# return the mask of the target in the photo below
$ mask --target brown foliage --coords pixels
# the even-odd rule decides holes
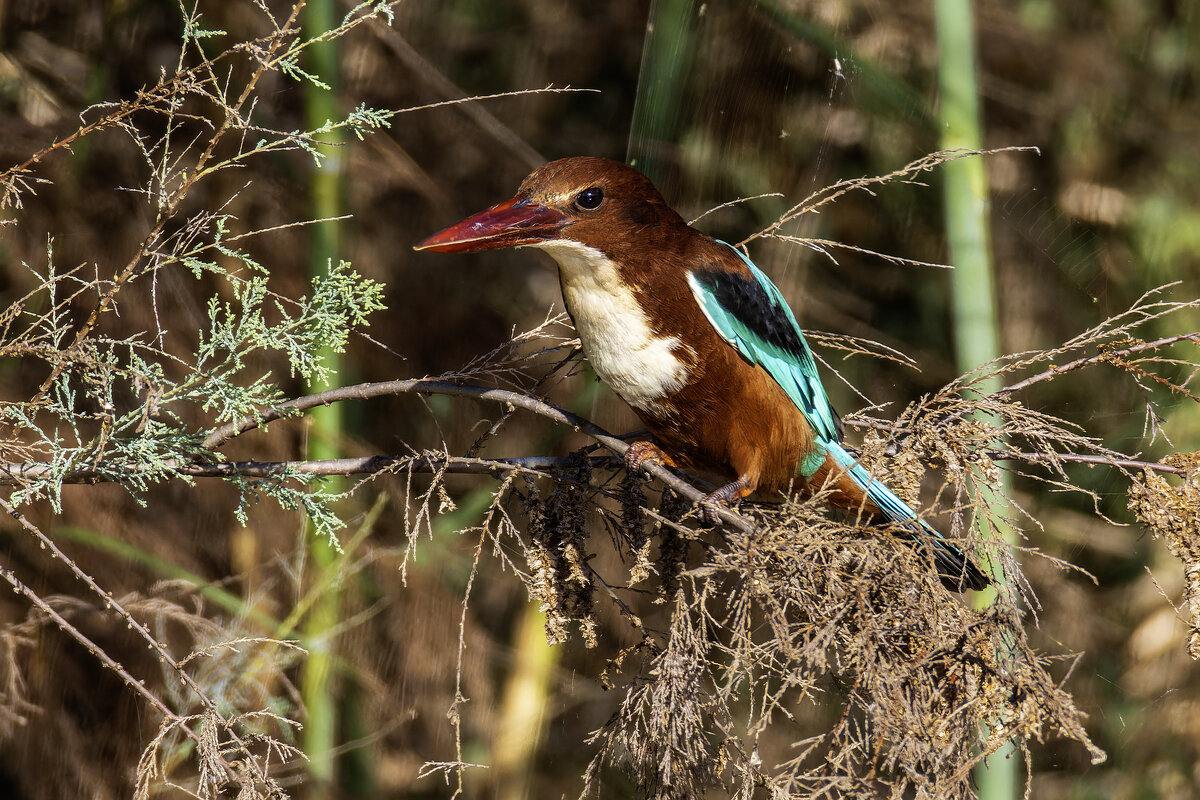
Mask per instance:
[[[5,4],[0,192],[6,260],[0,273],[0,453],[6,488],[1,573],[14,591],[0,607],[0,780],[30,797],[155,795],[277,797],[311,785],[294,730],[309,714],[295,685],[306,663],[294,637],[318,596],[341,592],[345,615],[327,635],[342,659],[333,694],[343,701],[345,759],[371,748],[380,792],[451,792],[495,789],[474,765],[503,735],[513,618],[541,605],[556,658],[539,793],[622,792],[654,796],[972,797],[969,768],[1011,739],[1025,752],[1040,797],[1066,793],[1107,750],[1121,791],[1180,784],[1195,759],[1200,586],[1196,460],[1165,440],[1197,398],[1193,289],[1164,282],[1191,275],[1186,194],[1159,193],[1159,182],[1188,176],[1195,118],[1168,101],[1190,79],[1171,18],[1147,22],[1146,41],[1107,42],[1110,27],[1089,4],[1052,4],[1063,25],[1033,32],[1003,4],[981,4],[992,140],[1039,144],[1040,158],[1006,149],[990,157],[1002,223],[1017,232],[997,239],[1012,355],[960,378],[946,365],[937,302],[900,293],[939,280],[908,268],[938,259],[935,227],[914,192],[949,154],[933,154],[883,177],[838,181],[841,176],[886,171],[933,146],[921,123],[831,99],[829,60],[812,41],[782,37],[778,16],[711,8],[711,25],[734,25],[696,79],[738,85],[737,106],[714,98],[724,148],[714,158],[696,130],[673,157],[673,180],[718,187],[714,197],[684,199],[695,213],[732,196],[759,194],[758,175],[800,202],[790,209],[738,204],[705,221],[754,236],[789,297],[811,299],[801,319],[859,336],[814,335],[830,364],[879,402],[846,420],[863,434],[863,460],[900,492],[944,513],[930,519],[1010,579],[989,609],[972,609],[936,583],[924,554],[809,502],[747,506],[712,531],[694,523],[699,482],[658,468],[651,483],[618,468],[624,444],[588,420],[624,431],[629,415],[593,394],[564,319],[545,312],[558,292],[547,272],[432,267],[396,255],[448,217],[507,191],[538,153],[620,155],[645,11],[637,4],[476,4],[480,17],[403,3],[394,28],[356,16],[342,28],[348,97],[392,110],[350,126],[368,137],[345,150],[356,227],[349,249],[364,276],[389,283],[392,314],[361,331],[370,304],[314,308],[300,272],[312,224],[294,178],[312,168],[300,101],[285,56],[302,43],[291,4],[213,3],[211,23],[229,37],[179,42],[179,21],[156,4]],[[919,86],[930,21],[912,8],[828,1],[779,4],[839,31],[857,52]],[[348,524],[332,579],[314,581],[296,506],[333,528],[332,507],[312,491],[317,475],[364,475],[338,513]],[[340,442],[352,458],[302,462],[303,412],[331,401],[367,410]],[[312,334],[350,334],[345,344],[366,384],[303,397]],[[458,91],[431,61],[455,65],[455,81],[491,95],[549,83],[605,87],[605,94],[520,93],[506,106],[437,106],[395,125],[397,109],[435,104]],[[1140,577],[1136,531],[1106,524],[1124,509],[1129,508],[1178,560],[1154,565],[1170,605]],[[209,301],[233,323],[263,312],[258,338],[198,359],[210,330]],[[1099,101],[1137,106],[1135,125],[1094,133]],[[486,16],[527,20],[531,33],[501,52]],[[1106,713],[1114,684],[1151,711]],[[1149,41],[1163,43],[1145,72],[1121,63]],[[1016,521],[1029,535],[1011,548],[994,531]],[[805,94],[771,103],[779,74]],[[266,276],[258,307],[246,299],[258,263]],[[996,497],[1001,470],[1019,478],[1013,497]],[[354,277],[331,293],[345,300],[370,283]],[[904,336],[876,330],[899,307]],[[807,251],[812,282],[786,268]],[[869,105],[888,100],[868,74]],[[978,391],[989,375],[1006,385],[997,393]],[[871,269],[873,252],[904,252]],[[1140,432],[1119,426],[1144,409]]]

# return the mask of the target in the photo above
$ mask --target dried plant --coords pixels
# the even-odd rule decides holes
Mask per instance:
[[[84,582],[91,599],[42,597],[14,568],[3,567],[4,578],[34,608],[28,621],[11,626],[6,636],[4,723],[9,736],[34,710],[22,692],[23,658],[49,624],[73,638],[156,711],[162,722],[138,765],[135,796],[148,797],[192,751],[198,768],[186,790],[194,796],[214,797],[234,787],[244,797],[280,796],[274,765],[294,759],[287,696],[288,641],[246,635],[157,597],[114,597],[21,510],[42,503],[61,513],[63,481],[116,482],[138,499],[153,485],[176,478],[191,482],[188,469],[215,461],[204,441],[212,421],[237,419],[280,401],[279,379],[262,368],[262,354],[276,354],[293,376],[320,376],[325,369],[317,353],[345,348],[348,337],[380,304],[381,287],[340,263],[303,298],[287,298],[268,288],[268,271],[244,246],[263,229],[235,234],[230,206],[244,186],[213,200],[213,185],[254,160],[291,151],[321,159],[315,142],[334,128],[362,134],[386,124],[389,115],[363,108],[314,130],[282,130],[262,120],[257,105],[263,82],[280,77],[315,82],[301,67],[301,53],[315,41],[343,36],[367,21],[391,18],[393,2],[368,2],[355,7],[336,28],[310,39],[296,25],[303,3],[292,4],[281,17],[259,4],[261,36],[210,55],[209,42],[223,33],[206,28],[197,7],[179,7],[184,23],[178,62],[134,98],[90,107],[78,128],[0,174],[0,205],[10,226],[21,226],[30,197],[51,191],[54,159],[91,140],[116,141],[142,160],[143,182],[115,190],[136,197],[148,226],[138,244],[111,270],[97,263],[62,269],[56,260],[53,236],[47,235],[44,262],[24,264],[33,287],[0,314],[0,357],[42,367],[46,378],[31,396],[0,399],[0,467],[11,490],[0,503],[22,531]],[[343,525],[330,508],[336,498],[310,490],[311,478],[283,470],[262,477],[228,470],[224,477],[241,491],[240,518],[265,494],[289,508],[301,508],[326,536]],[[159,661],[162,676],[136,675],[117,654],[128,650],[128,642],[103,644],[73,620],[85,609],[121,620]],[[170,293],[159,288],[188,278],[213,292],[206,306],[206,324],[188,335],[170,314]],[[149,301],[148,328],[130,330],[121,325],[122,310]]]
[[[34,287],[0,315],[0,356],[40,367],[47,376],[30,396],[0,398],[0,482],[11,489],[0,505],[36,547],[82,582],[85,597],[43,596],[19,564],[0,571],[31,610],[0,630],[0,737],[12,738],[40,711],[27,682],[28,661],[48,629],[67,634],[156,716],[133,781],[139,799],[171,786],[195,796],[281,797],[303,758],[290,739],[300,719],[289,674],[302,654],[289,637],[304,599],[275,636],[254,636],[198,599],[168,600],[169,587],[117,598],[62,547],[60,534],[33,517],[62,511],[64,484],[118,483],[141,503],[153,485],[215,476],[237,488],[239,520],[247,522],[263,496],[303,513],[328,537],[343,527],[338,496],[313,489],[322,475],[365,475],[351,492],[366,493],[385,477],[403,484],[401,578],[418,546],[457,505],[449,482],[460,474],[498,477],[477,521],[453,531],[472,551],[461,601],[454,697],[448,710],[456,758],[424,764],[462,791],[472,765],[463,754],[468,623],[482,574],[512,576],[547,613],[546,638],[555,645],[577,640],[596,653],[594,677],[616,693],[615,712],[594,734],[581,794],[599,793],[609,766],[624,770],[645,797],[693,798],[715,787],[737,797],[971,797],[970,769],[1010,741],[1026,751],[1050,737],[1065,737],[1100,762],[1058,668],[1061,656],[1033,648],[1026,628],[1039,603],[1022,576],[1021,560],[1039,557],[1033,547],[1008,548],[993,535],[1001,514],[992,504],[1002,469],[1082,493],[1070,465],[1100,465],[1128,477],[1134,514],[1184,563],[1192,657],[1200,657],[1200,469],[1193,453],[1156,461],[1106,447],[1079,424],[1037,409],[1036,390],[1086,368],[1115,370],[1144,392],[1148,435],[1160,435],[1154,399],[1163,391],[1194,402],[1199,334],[1153,335],[1159,324],[1187,316],[1200,301],[1173,301],[1167,286],[1056,348],[1007,356],[954,381],[888,419],[877,408],[845,419],[863,432],[862,461],[910,496],[940,480],[941,527],[1007,577],[990,608],[974,610],[939,586],[927,558],[876,529],[828,516],[818,498],[724,510],[719,530],[699,527],[693,505],[705,492],[697,481],[651,464],[649,485],[619,468],[626,443],[547,399],[579,361],[565,318],[556,316],[445,375],[357,385],[283,401],[285,378],[322,376],[321,351],[340,350],[382,305],[382,287],[340,263],[303,297],[280,294],[244,244],[268,229],[233,234],[231,204],[249,185],[198,199],[212,180],[266,155],[297,151],[319,160],[318,138],[336,127],[362,136],[388,124],[396,112],[358,108],[342,120],[306,132],[276,129],[256,115],[259,86],[267,77],[316,82],[298,58],[313,41],[342,36],[366,22],[390,19],[392,2],[359,4],[336,29],[307,39],[296,28],[299,3],[279,17],[260,4],[262,35],[210,56],[199,12],[184,9],[184,46],[175,69],[129,101],[90,108],[77,130],[0,174],[0,205],[18,226],[26,199],[47,188],[46,162],[90,137],[117,134],[141,157],[145,181],[133,188],[150,222],[144,238],[114,267],[59,265],[49,237],[43,264],[25,264]],[[320,405],[406,394],[469,397],[503,409],[461,452],[402,443],[394,452],[325,462],[238,460],[228,453],[242,435]],[[589,437],[592,443],[569,456],[489,457],[488,444],[518,418],[548,420]],[[852,192],[917,177],[949,159],[980,153],[933,154],[887,176],[838,183],[795,206],[762,234],[830,254],[840,243],[784,236],[780,226]],[[199,328],[183,332],[159,306],[168,278],[210,293]],[[158,669],[124,663],[129,643],[102,644],[77,620],[90,613],[121,622]],[[359,550],[384,505],[378,502],[345,546],[339,579],[360,573],[374,557]],[[813,339],[828,350],[907,362],[894,348],[823,333]],[[125,301],[149,300],[151,325],[131,332],[117,323]],[[618,641],[602,619],[623,619],[634,641]],[[979,388],[991,376],[1005,384],[990,394]]]

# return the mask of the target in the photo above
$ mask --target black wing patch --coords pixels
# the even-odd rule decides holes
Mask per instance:
[[[793,356],[810,370],[815,380],[816,366],[813,357],[785,310],[772,300],[759,282],[752,276],[747,276],[718,269],[695,269],[692,274],[698,282],[707,287],[719,304],[759,338]],[[837,442],[844,441],[844,425],[840,416],[830,403],[828,407],[833,421]]]
[[[772,301],[758,281],[751,277],[716,269],[698,269],[692,272],[698,281],[708,287],[719,304],[762,340],[777,347],[801,360],[808,360],[807,349],[785,311]]]

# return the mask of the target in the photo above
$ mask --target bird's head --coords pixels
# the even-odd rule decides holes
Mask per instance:
[[[612,160],[587,157],[574,157],[551,162],[540,167],[525,179],[513,198],[491,207],[429,237],[415,246],[418,251],[449,252],[471,252],[512,247],[532,246],[545,248],[554,254],[561,244],[576,243],[610,255],[637,241],[637,237],[648,230],[686,224],[665,203],[657,190],[649,180],[629,166]]]

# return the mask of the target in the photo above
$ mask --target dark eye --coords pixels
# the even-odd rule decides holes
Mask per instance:
[[[575,206],[580,210],[589,211],[597,209],[603,201],[604,197],[601,187],[591,187],[584,190],[577,195],[574,201]]]

